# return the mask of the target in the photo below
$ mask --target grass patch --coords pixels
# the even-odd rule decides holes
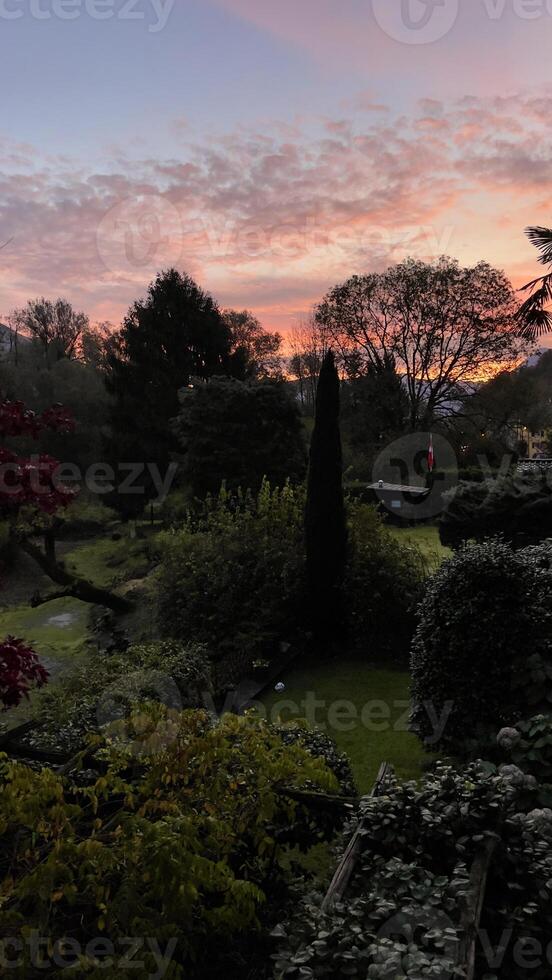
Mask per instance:
[[[309,715],[309,723],[314,719],[316,726],[332,736],[340,749],[348,755],[359,790],[363,794],[370,790],[376,778],[381,762],[386,761],[393,765],[398,776],[404,779],[418,779],[428,758],[416,736],[407,730],[408,723],[410,678],[407,672],[380,669],[368,664],[345,660],[330,662],[309,668],[293,669],[284,679],[286,686],[284,693],[270,692],[262,699],[271,720],[287,721]],[[306,708],[305,698],[308,694],[311,707],[310,712]],[[314,706],[313,698],[324,704]],[[366,721],[361,720],[364,708]]]
[[[72,598],[61,598],[36,609],[26,606],[0,611],[0,639],[11,635],[25,639],[31,645],[50,674],[48,688],[56,683],[57,678],[84,660],[88,655],[86,647],[90,606]],[[33,717],[36,704],[45,689],[31,691],[29,700],[24,700],[19,707],[0,714],[0,730],[14,727]]]
[[[96,539],[79,546],[67,554],[64,559],[67,567],[70,571],[100,587],[109,588],[132,577],[139,570],[147,564],[146,543],[144,539],[132,539],[125,537],[117,541],[107,538]]]
[[[14,635],[23,638],[29,642],[40,656],[50,658],[57,663],[74,662],[83,652],[87,636],[87,629],[90,606],[72,598],[60,598],[36,609],[27,606],[7,610],[0,612],[0,636]]]
[[[446,559],[452,557],[452,550],[443,546],[440,541],[438,527],[431,525],[421,525],[404,528],[388,525],[388,531],[404,546],[417,546],[432,569],[436,569]]]

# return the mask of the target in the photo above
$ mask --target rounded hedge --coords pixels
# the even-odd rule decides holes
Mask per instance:
[[[545,559],[544,549],[528,549],[516,552],[498,538],[478,544],[465,545],[451,560],[444,563],[429,583],[417,613],[418,623],[411,650],[413,725],[421,737],[435,745],[439,741],[446,744],[470,741],[534,713],[533,707],[539,700],[543,705],[552,700],[552,573]],[[435,719],[447,719],[442,737],[436,738],[437,723]]]
[[[339,783],[341,795],[356,797],[358,793],[349,759],[346,754],[339,751],[335,742],[328,734],[320,730],[309,729],[297,723],[274,726],[274,730],[286,745],[298,745],[310,753],[314,758],[322,758],[329,770],[333,772]]]

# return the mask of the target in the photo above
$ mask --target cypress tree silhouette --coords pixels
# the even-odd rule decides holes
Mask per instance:
[[[342,587],[347,551],[347,534],[342,479],[342,451],[339,422],[340,406],[339,378],[333,354],[330,350],[323,361],[317,388],[315,424],[311,442],[305,522],[308,591],[310,606],[311,623],[314,633],[320,638],[334,638],[343,626]]]

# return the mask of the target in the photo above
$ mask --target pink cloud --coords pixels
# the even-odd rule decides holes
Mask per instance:
[[[0,143],[0,239],[13,239],[1,253],[2,313],[33,295],[65,295],[96,318],[117,321],[160,268],[173,264],[188,270],[225,305],[253,308],[268,325],[283,329],[312,305],[334,283],[351,274],[381,268],[411,254],[430,259],[446,251],[468,264],[483,258],[509,271],[518,286],[535,272],[536,256],[522,234],[528,223],[547,223],[552,179],[552,141],[548,135],[552,100],[525,95],[505,99],[466,99],[453,103],[425,99],[414,120],[392,119],[389,113],[306,121],[300,126],[267,124],[256,131],[243,128],[207,143],[185,146],[180,158],[119,163],[101,173],[89,169],[80,161],[43,160],[32,148]]]

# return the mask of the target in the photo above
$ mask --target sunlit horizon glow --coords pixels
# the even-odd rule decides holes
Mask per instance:
[[[475,3],[460,13],[454,26],[444,38],[422,46],[400,43],[384,35],[368,3],[303,0],[302,5],[264,0],[204,0],[175,7],[165,30],[149,35],[143,22],[36,21],[29,17],[1,24],[4,89],[17,77],[13,48],[24,43],[37,60],[10,99],[0,140],[0,242],[9,242],[0,253],[0,320],[31,297],[63,295],[97,322],[108,320],[116,325],[160,269],[173,265],[189,273],[225,307],[253,310],[265,327],[286,333],[336,283],[356,274],[380,271],[410,255],[429,260],[445,253],[470,266],[482,259],[505,271],[516,289],[540,273],[536,253],[523,234],[526,225],[552,223],[552,87],[546,83],[546,54],[552,34],[552,16],[521,19],[510,4]],[[83,64],[73,87],[78,52]]]

